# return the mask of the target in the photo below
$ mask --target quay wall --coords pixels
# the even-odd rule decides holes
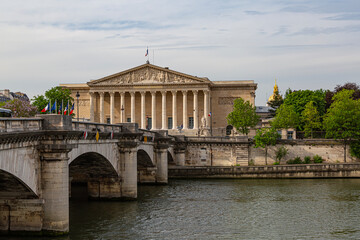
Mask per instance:
[[[205,166],[203,167],[170,167],[168,175],[170,179],[183,179],[206,178],[240,178],[247,179],[258,178],[262,179],[271,178],[356,178],[360,177],[360,163],[342,163],[340,164],[320,164],[286,165],[256,166],[238,167],[240,166],[226,167]]]
[[[210,139],[198,140],[193,139],[189,139],[186,143],[185,158],[184,166],[238,166],[261,165],[265,165],[265,148],[254,148],[254,144],[250,141],[243,139],[237,141],[232,139],[219,141],[215,141]],[[281,164],[286,164],[287,160],[299,157],[303,160],[307,156],[313,158],[316,154],[323,158],[324,163],[344,163],[344,146],[342,141],[328,140],[322,139],[320,140],[279,140],[275,146],[269,146],[267,153],[267,165],[272,165],[276,160],[276,151],[281,147],[285,147],[288,151],[287,155],[281,160]],[[346,162],[360,162],[360,159],[351,156],[349,146],[346,147]]]

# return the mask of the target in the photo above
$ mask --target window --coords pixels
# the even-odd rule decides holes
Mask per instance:
[[[206,162],[207,158],[207,153],[206,148],[201,148],[200,151],[200,156],[201,162]]]
[[[292,138],[293,140],[293,131],[288,131],[287,134],[287,139],[291,140]]]
[[[194,127],[194,118],[193,117],[189,117],[189,121],[188,125],[189,129],[193,129]]]
[[[131,118],[127,118],[127,122],[130,123],[131,122]]]
[[[147,128],[148,130],[152,129],[152,118],[147,118]]]
[[[108,124],[110,124],[110,118],[106,118],[107,125]]]
[[[172,117],[168,117],[168,129],[172,129],[173,127],[173,121]]]

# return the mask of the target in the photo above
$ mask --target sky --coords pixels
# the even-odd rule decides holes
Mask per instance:
[[[352,82],[360,84],[360,0],[183,0],[179,1],[155,0],[150,1],[140,0],[123,1],[117,0],[0,0],[0,89],[25,92],[31,97],[42,94],[47,90],[62,83],[83,83],[138,66],[146,62],[145,52],[148,46],[150,63],[199,77],[208,77],[211,81],[232,80],[253,80],[259,85],[256,94],[256,105],[265,105],[268,97],[272,94],[275,77],[282,95],[288,89],[328,89],[333,90],[336,85]]]

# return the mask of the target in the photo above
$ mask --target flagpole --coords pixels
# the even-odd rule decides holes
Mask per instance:
[[[61,115],[63,115],[63,110],[64,112],[63,105],[63,98],[62,100],[61,111]]]
[[[155,65],[154,58],[154,49],[153,52],[153,65]]]
[[[51,115],[51,106],[52,108],[51,103],[51,98],[50,100],[49,111]]]

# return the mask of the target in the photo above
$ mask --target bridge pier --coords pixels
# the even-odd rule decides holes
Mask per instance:
[[[118,179],[110,178],[101,178],[103,179],[98,179],[94,181],[89,181],[87,185],[88,189],[88,196],[89,198],[94,200],[96,199],[100,199],[104,200],[105,199],[109,200],[113,199],[117,199],[121,198],[121,184],[119,180]]]
[[[120,167],[119,171],[121,174],[121,197],[125,199],[137,199],[137,149],[138,143],[135,138],[132,138],[132,141],[126,141],[129,140],[125,138],[125,141],[121,141],[119,144],[120,160]]]
[[[155,150],[156,156],[156,164],[157,168],[156,175],[156,183],[165,184],[169,183],[168,182],[168,163],[167,146],[164,146],[162,145]]]
[[[44,199],[44,206],[43,225],[42,229],[49,234],[59,235],[69,233],[69,177],[68,156],[68,152],[72,149],[69,145],[63,142],[55,145],[53,140],[47,142],[43,142],[39,148],[40,152],[41,168],[41,178],[42,194],[41,198]]]

